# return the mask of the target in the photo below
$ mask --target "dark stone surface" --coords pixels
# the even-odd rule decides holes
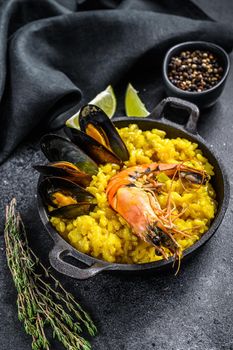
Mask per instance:
[[[173,273],[154,274],[143,276],[104,273],[86,281],[77,281],[58,274],[57,276],[67,289],[72,292],[93,317],[99,329],[99,334],[92,342],[94,350],[137,350],[146,349],[193,350],[197,349],[216,350],[233,350],[233,260],[232,255],[233,247],[232,232],[233,206],[231,194],[231,200],[226,216],[217,233],[211,240],[194,258],[182,265],[180,273],[175,277]],[[30,243],[44,263],[48,265],[48,253],[52,246],[52,242],[43,228],[37,213],[35,193],[38,175],[32,170],[31,165],[45,160],[42,155],[37,145],[37,139],[32,136],[30,140],[20,146],[12,156],[0,169],[1,178],[0,183],[0,231],[2,232],[4,221],[4,207],[15,195],[27,229]],[[222,159],[227,170],[232,188],[233,120],[232,98],[233,94],[233,69],[231,69],[225,90],[218,103],[212,109],[202,113],[199,125],[199,132],[215,149]],[[6,263],[2,234],[0,240],[0,350],[30,350],[30,338],[24,333],[22,325],[17,319],[16,294]],[[222,20],[228,2],[222,0],[220,5],[214,4],[215,10],[219,5],[219,15]],[[57,344],[50,347],[54,349],[62,349]],[[233,13],[233,5],[229,13]],[[205,3],[199,0],[195,3]]]

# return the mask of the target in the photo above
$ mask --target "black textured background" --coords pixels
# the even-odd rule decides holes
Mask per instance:
[[[224,220],[217,233],[205,247],[189,262],[181,266],[181,271],[176,277],[171,273],[147,276],[136,276],[104,273],[86,281],[76,281],[57,274],[68,290],[72,292],[93,317],[99,329],[99,335],[91,341],[95,350],[136,350],[147,349],[192,350],[196,349],[217,350],[233,350],[233,254],[232,225],[233,211],[231,194],[230,205]],[[30,166],[44,160],[38,146],[36,137],[31,136],[22,144],[17,149],[7,162],[0,167],[0,229],[2,233],[4,218],[4,206],[15,195],[27,228],[30,243],[44,263],[48,263],[48,253],[52,246],[52,242],[45,231],[38,217],[35,196],[37,175]],[[198,131],[215,149],[221,157],[228,172],[232,189],[233,131],[233,69],[231,69],[225,90],[218,103],[212,109],[202,113]],[[0,350],[30,350],[30,338],[25,334],[21,325],[17,318],[15,290],[6,264],[3,239],[0,235]],[[195,0],[211,17],[219,21],[231,24],[233,12],[233,2],[225,0],[219,1]],[[143,100],[150,105],[148,91],[142,91]],[[61,349],[60,345],[54,343],[51,349]]]

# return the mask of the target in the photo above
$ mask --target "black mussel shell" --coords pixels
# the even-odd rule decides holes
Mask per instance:
[[[50,162],[62,161],[66,161],[75,164],[82,171],[88,174],[93,175],[98,172],[98,167],[96,163],[85,153],[79,148],[71,142],[65,138],[54,134],[47,134],[42,137],[41,142],[41,148],[43,152],[47,158]]]
[[[98,107],[94,105],[84,105],[80,111],[79,118],[79,122],[81,130],[93,138],[102,143],[100,140],[104,140],[103,141],[103,145],[109,147],[112,151],[115,154],[123,161],[129,160],[129,154],[125,144],[124,143],[114,125],[105,113]],[[90,129],[90,125],[92,126],[92,130]],[[96,137],[97,134],[98,140]]]
[[[66,179],[58,177],[48,177],[43,180],[40,183],[38,187],[38,191],[42,199],[44,205],[46,206],[51,205],[49,206],[57,207],[57,206],[53,201],[52,197],[53,193],[58,192],[60,192],[68,196],[70,196],[74,198],[79,202],[89,202],[93,201],[94,196],[90,193],[81,187],[77,184],[70,181]]]
[[[60,161],[61,162],[56,162],[50,163],[46,165],[35,165],[32,167],[42,174],[46,176],[50,176],[61,177],[67,179],[80,185],[85,187],[89,185],[92,179],[91,175],[85,173],[80,171],[74,164],[68,162],[64,162]]]
[[[190,171],[189,172],[185,172],[181,171],[179,174],[181,177],[182,178],[192,183],[197,184],[203,184],[205,185],[209,179],[210,178],[208,174],[206,173],[201,174]]]
[[[77,217],[82,215],[86,215],[95,208],[96,204],[88,203],[84,203],[86,202],[82,203],[81,203],[69,205],[59,208],[49,212],[48,215],[50,216],[57,217],[65,219],[73,219]]]
[[[122,163],[121,159],[107,148],[96,140],[85,133],[79,130],[71,128],[65,127],[64,130],[73,143],[79,147],[84,151],[99,164],[114,163],[121,165]]]

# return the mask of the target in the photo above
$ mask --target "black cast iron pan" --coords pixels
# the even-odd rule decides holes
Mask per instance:
[[[197,143],[204,155],[214,167],[215,176],[212,179],[212,183],[217,195],[218,207],[217,213],[208,231],[192,246],[183,252],[182,262],[189,256],[210,239],[216,231],[223,219],[228,206],[230,189],[226,173],[219,159],[201,136],[197,132],[197,124],[199,116],[199,111],[197,106],[189,102],[176,98],[169,97],[160,102],[149,116],[145,118],[131,117],[122,117],[113,119],[114,123],[117,127],[124,127],[132,123],[136,123],[143,130],[150,130],[153,128],[164,130],[169,138],[181,137]],[[54,246],[49,255],[50,262],[53,267],[61,273],[77,279],[86,279],[91,277],[104,270],[127,271],[142,271],[151,269],[156,270],[166,267],[170,267],[173,263],[173,258],[150,263],[138,264],[123,264],[111,263],[97,259],[82,253],[77,250],[64,240],[52,226],[49,221],[46,211],[38,193],[38,207],[40,216],[43,223],[48,232],[54,241]],[[187,124],[184,126],[179,126],[165,119],[164,112],[166,106],[172,107],[178,111],[182,109],[187,111],[189,115]],[[68,260],[67,257],[71,257],[77,261],[82,262],[84,267],[79,267]],[[39,182],[43,179],[41,175]]]

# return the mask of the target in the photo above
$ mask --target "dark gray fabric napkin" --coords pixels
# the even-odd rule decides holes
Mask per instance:
[[[85,1],[59,0],[4,0],[0,4],[0,163],[5,160],[16,146],[27,136],[38,129],[58,127],[79,108],[81,104],[91,99],[110,83],[122,94],[129,80],[138,88],[146,90],[152,106],[157,96],[162,95],[161,70],[162,60],[167,49],[174,44],[188,40],[204,40],[217,43],[229,51],[233,48],[233,35],[232,28],[216,22],[190,1],[120,0]]]

